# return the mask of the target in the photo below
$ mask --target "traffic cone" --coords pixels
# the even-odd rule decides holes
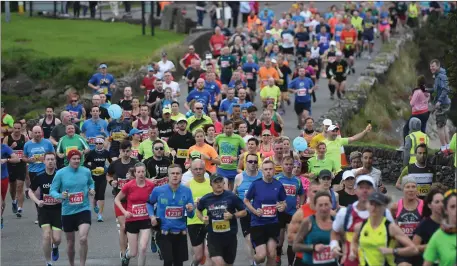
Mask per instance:
[[[340,151],[341,163],[341,167],[347,167],[348,165],[348,164],[344,148],[344,146],[341,146]],[[340,128],[337,122],[336,125],[338,128],[338,138],[341,138]]]

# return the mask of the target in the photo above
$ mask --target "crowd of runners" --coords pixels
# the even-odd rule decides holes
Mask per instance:
[[[179,62],[169,61],[164,51],[161,61],[150,66],[141,86],[145,96],[132,96],[132,87],[118,88],[106,64],[100,64],[99,71],[90,78],[88,85],[93,91],[91,107],[85,109],[78,94],[69,94],[67,105],[57,118],[53,106],[48,106],[38,123],[13,118],[2,105],[1,187],[2,203],[2,229],[8,187],[12,212],[21,219],[26,197],[36,204],[36,220],[43,233],[42,247],[46,266],[58,260],[62,230],[65,234],[69,265],[75,265],[75,241],[79,240],[79,265],[85,265],[88,255],[88,243],[93,211],[97,222],[104,222],[104,213],[114,211],[119,228],[119,265],[127,266],[134,257],[139,265],[146,265],[146,254],[150,249],[167,266],[179,266],[188,261],[193,265],[234,265],[239,237],[243,237],[247,260],[243,265],[281,265],[281,256],[287,256],[287,265],[403,265],[456,265],[456,190],[446,188],[437,181],[433,167],[427,164],[428,140],[417,132],[408,136],[410,153],[395,187],[404,192],[400,200],[391,204],[380,170],[373,167],[373,150],[351,153],[348,162],[342,148],[349,143],[362,139],[373,129],[369,122],[360,133],[348,138],[341,137],[339,126],[328,119],[316,126],[312,117],[312,102],[344,97],[346,76],[354,73],[358,57],[369,57],[373,51],[374,40],[378,37],[387,42],[398,27],[417,27],[424,17],[445,9],[434,3],[366,2],[351,3],[318,11],[312,3],[294,3],[288,13],[276,14],[269,7],[259,11],[254,3],[240,2],[243,24],[232,31],[220,21],[215,21],[214,35],[209,40],[210,51],[200,56],[192,45]],[[284,135],[285,120],[280,116],[291,109],[291,94],[294,98],[293,109],[297,115],[297,136],[306,139],[307,149],[294,147],[292,139]],[[177,82],[176,63],[185,69],[184,83],[189,93],[185,100],[181,95],[182,85]],[[438,82],[437,104],[446,107],[449,99],[443,83]],[[456,134],[444,147],[447,155],[456,152]],[[329,96],[316,85],[320,78],[328,78]],[[122,89],[124,96],[119,102],[111,101],[113,91]],[[114,107],[120,107],[122,115],[117,119]],[[105,198],[107,186],[113,197]],[[188,113],[179,112],[182,104]]]

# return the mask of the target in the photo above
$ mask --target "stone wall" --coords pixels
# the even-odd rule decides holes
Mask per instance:
[[[371,148],[373,151],[374,160],[373,161],[373,166],[382,171],[382,178],[384,183],[395,184],[403,168],[402,164],[403,160],[403,153],[399,151],[375,148]],[[429,165],[433,166],[437,175],[437,181],[440,182],[449,187],[453,187],[455,178],[454,173],[453,158],[452,156],[430,155],[428,161]],[[356,151],[362,152],[365,148],[358,146],[345,146],[345,152],[349,163],[349,156],[351,152]]]

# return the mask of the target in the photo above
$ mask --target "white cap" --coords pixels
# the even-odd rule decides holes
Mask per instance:
[[[264,33],[268,34],[271,34],[271,30],[268,30]]]
[[[350,177],[355,177],[354,173],[350,170],[348,170],[344,172],[342,176],[342,180],[345,180]]]
[[[278,63],[277,62],[277,60],[273,58],[272,60],[271,58],[271,62],[274,64]]]
[[[369,183],[374,187],[375,187],[375,183],[372,177],[367,175],[361,175],[357,177],[356,182],[356,187],[360,182],[365,181]]]
[[[331,42],[330,40],[330,46],[336,46],[336,41],[332,40]]]
[[[336,129],[339,129],[338,126],[334,125],[330,125],[328,129],[326,130],[328,131],[332,131]]]
[[[331,126],[332,125],[332,121],[329,119],[324,119],[323,123],[325,127],[326,126]]]

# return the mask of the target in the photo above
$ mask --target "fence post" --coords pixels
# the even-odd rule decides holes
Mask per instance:
[[[29,1],[29,12],[31,18],[33,15],[33,1]]]
[[[156,4],[152,1],[150,2],[151,8],[150,24],[151,26],[151,36],[154,36],[155,35],[154,26],[154,4]]]
[[[142,35],[144,36],[146,32],[146,28],[145,13],[145,2],[143,1],[141,1],[141,11],[142,27]]]

